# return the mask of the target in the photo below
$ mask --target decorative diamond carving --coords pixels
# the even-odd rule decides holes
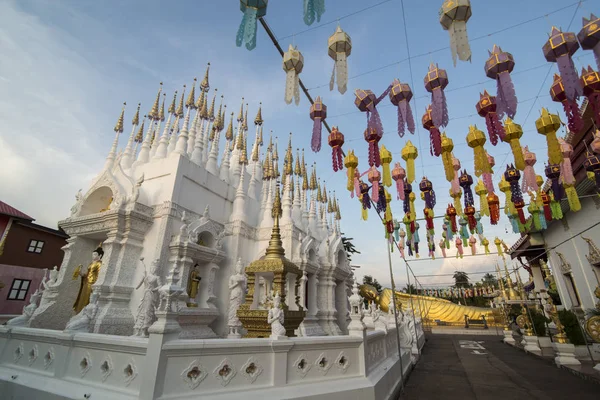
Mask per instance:
[[[188,385],[192,390],[194,389],[207,377],[208,373],[202,364],[196,359],[185,369],[182,371],[181,376],[182,378]]]
[[[294,363],[293,366],[295,371],[303,378],[307,375],[308,371],[311,369],[312,365],[307,359],[306,354],[302,353],[299,357]]]
[[[332,363],[326,353],[321,353],[317,358],[315,361],[315,365],[320,372],[324,375],[326,375],[332,365]]]
[[[341,373],[345,373],[348,368],[350,364],[350,362],[347,356],[343,350],[338,356],[335,361],[334,363],[338,369],[340,369]]]
[[[33,364],[38,357],[38,346],[36,345],[34,345],[32,349],[30,351],[28,355],[29,356],[28,359],[29,365]]]
[[[235,367],[231,361],[227,357],[221,361],[221,363],[214,369],[213,374],[220,382],[222,386],[227,386],[236,374],[237,373]]]
[[[262,366],[258,362],[256,358],[250,357],[246,362],[241,368],[241,372],[250,383],[254,383],[254,382],[263,371]]]
[[[600,266],[600,250],[592,240],[588,238],[582,236],[582,239],[586,241],[588,245],[588,253],[586,257],[589,263],[594,266]]]
[[[17,347],[14,352],[14,360],[16,364],[22,357],[24,353],[24,345],[22,341]]]
[[[79,364],[80,368],[81,376],[84,377],[90,369],[92,365],[90,354],[87,351],[84,356],[81,360]]]
[[[107,354],[105,359],[102,363],[100,367],[102,375],[102,381],[104,382],[113,371],[114,367],[113,368],[113,363],[111,357]]]
[[[130,359],[130,362],[127,364],[123,370],[124,376],[124,381],[126,386],[127,386],[134,380],[137,375],[137,368],[133,359]]]
[[[567,274],[571,272],[571,266],[565,258],[563,254],[559,252],[556,252],[556,253],[560,260],[560,266],[559,264],[560,269],[563,274]]]
[[[48,367],[53,363],[55,356],[53,347],[51,347],[46,353],[44,356],[44,368],[46,369],[50,368]]]

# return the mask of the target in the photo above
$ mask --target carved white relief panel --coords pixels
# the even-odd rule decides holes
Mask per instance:
[[[123,370],[123,374],[125,386],[128,386],[136,377],[138,373],[137,368],[135,362],[132,357],[129,362],[124,368]]]
[[[327,354],[324,352],[319,355],[315,361],[315,365],[322,375],[326,375],[332,365],[332,363]]]
[[[258,377],[263,371],[263,367],[259,364],[257,359],[251,356],[241,368],[241,372],[244,376],[251,384],[255,382]]]
[[[237,373],[235,367],[229,358],[224,358],[221,362],[213,371],[213,376],[220,382],[223,387],[227,386]]]
[[[305,353],[302,353],[294,363],[293,365],[294,369],[298,375],[299,374],[303,379],[306,376],[310,369],[311,369],[312,365],[308,360],[308,359]]]
[[[184,382],[193,390],[208,376],[208,373],[204,366],[197,360],[192,361],[188,367],[182,371],[181,376]]]
[[[102,381],[104,382],[110,375],[113,371],[114,367],[113,364],[111,357],[107,354],[105,358],[100,367],[102,375]]]
[[[347,370],[350,364],[350,362],[347,355],[346,355],[344,351],[341,351],[337,358],[336,358],[334,362],[335,366],[339,369],[341,373],[345,373]]]

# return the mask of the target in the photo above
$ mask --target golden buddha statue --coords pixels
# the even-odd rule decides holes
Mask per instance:
[[[109,201],[106,207],[100,210],[99,212],[104,212],[109,210],[111,205],[113,201],[113,197],[112,196],[109,200]]]
[[[435,297],[403,293],[399,291],[394,292],[390,289],[386,288],[379,294],[373,286],[364,284],[360,286],[360,293],[366,300],[371,301],[378,305],[382,312],[387,313],[392,304],[392,294],[394,293],[396,300],[396,307],[403,309],[407,309],[412,303],[415,309],[421,310],[421,316],[424,320],[433,321],[439,320],[449,324],[463,324],[465,314],[470,319],[480,319],[483,314],[489,323],[495,323],[497,319],[494,315],[493,309],[489,308],[458,305],[448,300]]]
[[[102,258],[104,254],[103,248],[99,247],[92,254],[92,261],[88,266],[86,270],[82,271],[82,265],[79,265],[76,269],[73,275],[73,279],[81,278],[80,288],[75,302],[73,306],[73,309],[76,315],[86,306],[89,304],[91,292],[92,292],[92,286],[97,280],[101,265],[102,265]]]
[[[188,307],[198,307],[196,300],[201,279],[198,269],[198,264],[196,264],[189,273],[186,291],[187,291],[190,300],[186,303]]]

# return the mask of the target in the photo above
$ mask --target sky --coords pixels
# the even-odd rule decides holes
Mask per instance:
[[[128,103],[126,118],[129,122],[139,101],[143,112],[148,112],[161,80],[168,97],[197,77],[201,80],[208,61],[211,65],[210,87],[218,88],[230,110],[237,111],[243,96],[249,104],[252,120],[261,101],[265,130],[280,138],[278,147],[282,153],[292,131],[294,148],[306,148],[307,163],[317,162],[319,178],[339,197],[343,231],[362,253],[352,258],[358,278],[371,274],[387,287],[391,282],[382,225],[373,211],[367,221],[360,221],[360,203],[345,190],[345,171],[333,174],[330,149],[323,136],[323,150],[316,154],[309,150],[312,130],[308,101],[303,95],[299,106],[284,103],[285,74],[278,52],[259,25],[257,47],[252,52],[235,46],[235,38],[242,15],[237,1],[180,1],[167,3],[157,0],[134,1],[4,0],[0,5],[0,199],[32,216],[41,224],[56,228],[57,222],[67,217],[80,187],[85,191],[102,166],[114,137],[113,128],[124,101]],[[445,131],[455,142],[454,154],[472,175],[474,155],[464,139],[472,123],[484,130],[485,121],[476,114],[475,105],[484,89],[495,94],[496,83],[485,76],[484,64],[494,43],[513,54],[516,64],[512,76],[519,102],[515,120],[525,130],[521,143],[537,154],[536,172],[541,175],[547,151],[544,138],[535,131],[535,120],[544,106],[564,117],[560,103],[553,103],[548,93],[557,64],[547,63],[541,50],[553,25],[577,33],[582,27],[581,18],[600,11],[593,1],[536,0],[499,2],[472,0],[472,16],[467,25],[473,60],[452,65],[448,34],[439,24],[438,11],[442,1],[327,0],[322,22],[307,26],[303,22],[302,1],[270,1],[265,19],[285,50],[292,42],[304,55],[304,68],[300,76],[313,97],[321,96],[328,109],[327,123],[338,128],[346,137],[345,151],[352,149],[359,158],[359,170],[366,165],[367,147],[363,137],[367,117],[354,106],[354,89],[370,89],[378,95],[396,78],[411,85],[414,96],[411,106],[418,127],[416,134],[398,138],[396,111],[387,98],[378,106],[385,131],[382,142],[393,154],[394,161],[400,161],[400,151],[409,138],[417,147],[416,176],[430,179],[437,194],[436,215],[443,215],[449,198],[441,160],[428,154],[428,135],[418,122],[431,99],[422,82],[431,61],[446,69],[450,81],[446,91],[450,122]],[[482,278],[478,272],[493,270],[496,257],[441,258],[439,251],[436,260],[409,260],[410,267],[424,287],[450,286],[455,269],[470,272],[473,281]],[[334,61],[327,55],[327,41],[338,23],[352,38],[353,49],[348,61],[349,76],[348,91],[343,95],[327,89]],[[484,235],[491,241],[498,235],[510,246],[519,236],[510,233],[509,221],[504,217],[497,226],[484,223]],[[488,140],[486,149],[496,160],[495,181],[512,157],[508,144],[491,145]],[[406,282],[406,267],[396,252],[391,255],[395,283],[402,288]],[[592,52],[580,50],[573,56],[577,69],[594,63]],[[401,202],[391,203],[394,214],[401,217]],[[442,219],[436,220],[436,237],[439,242]],[[424,208],[418,199],[417,210]]]

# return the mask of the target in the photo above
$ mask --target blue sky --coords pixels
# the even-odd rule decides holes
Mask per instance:
[[[161,80],[168,96],[203,73],[207,62],[211,62],[211,87],[220,89],[230,110],[238,110],[242,95],[249,102],[252,118],[262,101],[266,132],[272,130],[280,139],[280,152],[292,131],[294,147],[307,148],[307,162],[317,161],[319,174],[330,190],[336,190],[341,203],[343,230],[364,254],[356,256],[352,262],[362,266],[357,275],[372,274],[384,283],[390,283],[380,221],[373,212],[367,222],[360,221],[359,203],[345,192],[345,172],[332,174],[330,148],[325,144],[320,154],[309,152],[312,123],[308,116],[309,103],[303,96],[299,107],[283,102],[285,75],[277,51],[259,26],[257,49],[251,52],[235,46],[235,37],[242,15],[236,1],[180,1],[168,3],[156,0],[122,2],[11,0],[0,2],[0,147],[2,200],[37,218],[38,222],[54,227],[57,221],[66,217],[79,187],[85,189],[102,164],[113,138],[113,127],[123,101],[129,102],[126,117],[129,121],[138,101],[147,113]],[[473,15],[467,25],[473,54],[472,63],[459,62],[456,68],[452,66],[448,34],[438,22],[439,1],[404,1],[411,62],[406,61],[407,51],[400,0],[380,1],[328,0],[321,24],[304,25],[301,0],[271,1],[266,19],[285,50],[292,41],[304,55],[305,65],[301,77],[314,96],[320,95],[328,107],[328,124],[337,125],[346,137],[345,149],[354,149],[364,168],[368,151],[362,136],[366,117],[353,105],[353,90],[359,88],[381,93],[395,77],[411,84],[415,99],[411,104],[417,123],[430,100],[422,82],[430,61],[447,70],[450,83],[447,88],[450,123],[445,132],[455,140],[455,154],[472,173],[473,153],[464,140],[470,124],[485,128],[484,120],[476,114],[475,105],[483,88],[495,93],[495,82],[486,77],[483,68],[489,50],[495,44],[512,53],[516,62],[513,79],[519,101],[516,122],[522,124],[525,133],[521,142],[538,155],[538,174],[546,157],[545,139],[535,131],[534,123],[543,105],[562,115],[562,106],[551,101],[548,92],[557,65],[546,63],[541,50],[552,25],[578,32],[581,28],[581,17],[600,12],[591,1],[581,2],[553,0],[520,1],[493,2],[472,0]],[[397,113],[386,98],[379,107],[385,131],[382,143],[393,152],[395,162],[407,138],[420,148],[416,164],[418,180],[426,173],[438,195],[437,216],[444,213],[449,185],[445,180],[440,159],[428,155],[428,134],[419,126],[418,134],[400,139],[395,131]],[[353,50],[349,60],[349,90],[343,95],[327,90],[333,62],[327,55],[327,38],[335,31],[336,19],[371,6],[368,10],[340,20],[341,27],[352,37]],[[477,271],[489,270],[495,259],[487,257],[414,262],[412,266],[416,274],[452,273],[455,269]],[[503,142],[494,147],[488,142],[485,147],[496,159],[496,178],[511,149]],[[485,225],[486,237],[502,236],[510,246],[516,237],[507,233],[508,221],[504,218],[498,226]],[[575,55],[576,68],[593,63],[592,52],[579,50]],[[405,283],[404,266],[394,254],[394,270],[399,286]],[[451,277],[421,278],[421,283],[451,283]],[[401,204],[395,201],[392,209],[400,215]],[[534,20],[511,29],[506,27],[530,20]],[[438,240],[442,229],[437,219]]]

